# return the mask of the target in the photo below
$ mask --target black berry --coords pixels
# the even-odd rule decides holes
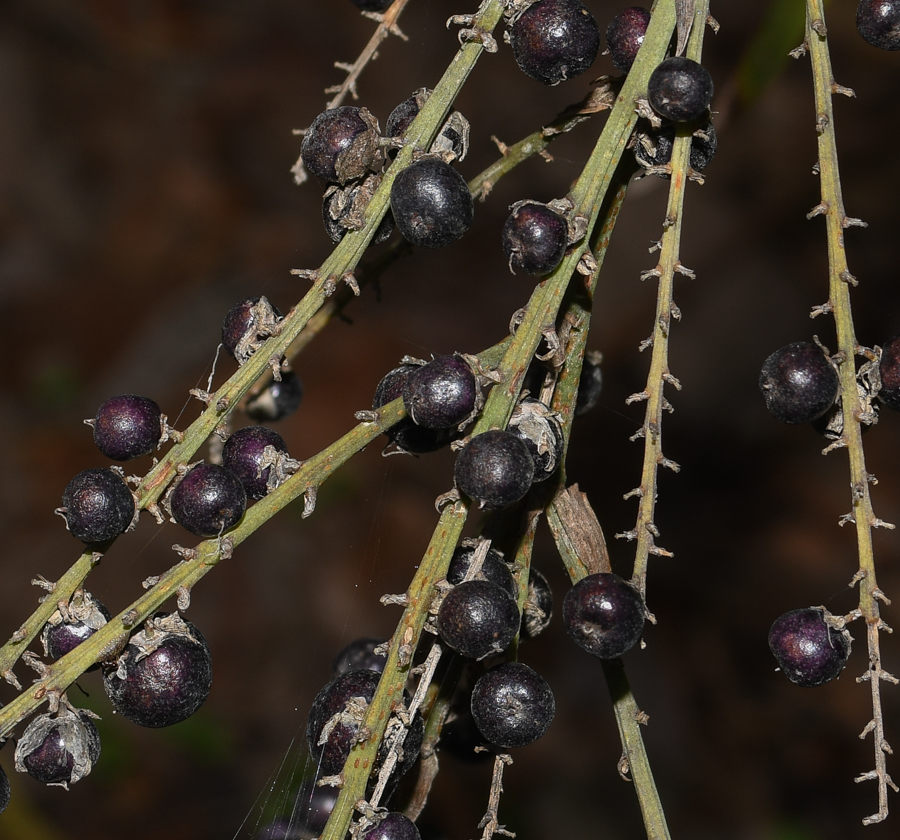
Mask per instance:
[[[527,639],[533,639],[547,628],[552,617],[553,599],[552,591],[546,578],[537,568],[531,567],[529,575],[527,600],[524,605],[520,637]]]
[[[99,733],[92,719],[84,713],[64,706],[57,715],[43,714],[34,718],[23,733],[17,744],[15,755],[15,766],[18,771],[27,773],[40,782],[66,787],[89,774],[99,757],[101,749]]]
[[[602,357],[600,353],[593,351],[586,354],[583,363],[574,412],[574,416],[579,416],[592,410],[598,404],[602,389],[602,372],[600,364]]]
[[[900,0],[860,0],[857,11],[856,22],[857,28],[860,34],[870,45],[883,50],[894,51],[900,49]]]
[[[415,824],[403,814],[396,812],[389,812],[375,826],[367,830],[362,836],[366,840],[421,840],[420,834]]]
[[[487,580],[499,586],[513,598],[517,598],[517,590],[510,571],[499,552],[490,547],[483,562],[479,575],[474,578]],[[455,585],[464,581],[475,555],[476,547],[469,544],[456,548],[450,562],[446,576],[448,582]]]
[[[536,202],[526,201],[515,205],[502,230],[502,243],[511,271],[518,269],[532,275],[544,275],[554,270],[562,261],[568,242],[568,226],[565,218],[545,205]]]
[[[249,497],[255,500],[263,498],[267,493],[269,488],[268,484],[273,467],[270,461],[266,466],[265,449],[270,446],[279,453],[287,454],[287,447],[281,436],[276,432],[263,426],[250,426],[235,431],[225,443],[222,452],[222,465],[239,479]]]
[[[361,638],[351,642],[336,655],[332,665],[332,674],[336,676],[352,670],[369,670],[379,673],[383,672],[386,662],[386,653],[375,653],[375,648],[384,645],[384,640],[369,638]]]
[[[850,653],[850,637],[846,630],[829,627],[826,621],[827,612],[820,608],[807,608],[790,611],[777,618],[769,632],[769,646],[781,669],[791,682],[806,687],[818,686],[838,677],[845,666]]]
[[[688,122],[699,118],[704,115],[710,104],[714,91],[712,79],[708,71],[695,61],[682,57],[672,57],[665,60],[655,68],[649,79],[647,96],[651,107],[661,116],[674,122]]]
[[[459,584],[447,593],[440,607],[437,618],[437,629],[444,642],[462,656],[478,660],[492,654],[504,651],[512,641],[519,629],[520,618],[516,602],[510,594],[498,585],[486,580],[470,580]]]
[[[302,402],[303,388],[301,381],[294,371],[281,371],[281,381],[273,381],[261,392],[247,404],[246,411],[249,417],[258,422],[272,422],[286,418],[295,412]]]
[[[655,131],[639,134],[634,149],[635,157],[639,164],[645,167],[662,167],[669,163],[671,159],[675,135],[674,126],[668,126]],[[700,127],[700,133],[696,133],[692,136],[689,155],[689,165],[696,171],[702,171],[710,164],[717,150],[717,136],[712,123],[708,122]],[[659,177],[668,178],[667,174],[659,173]]]
[[[340,791],[338,787],[316,785],[314,779],[303,783],[298,790],[295,800],[295,805],[292,815],[298,827],[305,829],[314,836],[320,835],[324,828],[337,800]]]
[[[104,455],[112,460],[125,461],[148,454],[154,450],[162,436],[162,414],[156,402],[148,398],[135,395],[121,395],[109,399],[100,406],[94,419],[90,423],[93,427],[94,441]]]
[[[479,390],[471,366],[458,354],[441,355],[410,372],[404,384],[402,395],[408,415],[417,425],[431,429],[451,429],[471,420],[478,404]]]
[[[631,67],[643,42],[652,14],[645,8],[636,6],[624,9],[609,23],[605,35],[613,64],[621,73],[627,73]]]
[[[391,207],[395,223],[405,238],[414,245],[432,248],[445,246],[461,237],[471,225],[474,214],[474,202],[465,180],[454,168],[439,158],[424,157],[413,163],[397,175],[391,189]]]
[[[67,485],[62,498],[62,506],[55,511],[65,518],[68,530],[79,539],[86,543],[106,541],[124,532],[132,523],[135,513],[134,497],[122,478],[113,470],[105,468],[92,468],[81,472]]]
[[[353,3],[359,8],[364,11],[381,12],[385,11],[395,0],[352,0]]]
[[[5,811],[9,804],[11,796],[11,789],[8,777],[2,767],[0,767],[0,815]]]
[[[547,85],[554,85],[579,75],[591,67],[599,50],[600,36],[594,16],[577,0],[538,0],[515,19],[509,30],[509,37],[515,59],[520,69],[530,77]]]
[[[613,573],[598,573],[587,576],[573,586],[566,595],[563,602],[563,622],[570,637],[587,652],[602,659],[618,658],[637,643],[641,636],[645,618],[645,609],[639,593],[631,585]]]
[[[111,617],[109,610],[100,602],[83,590],[76,590],[66,609],[65,617],[59,609],[54,612],[43,629],[41,637],[46,655],[55,660],[61,658],[107,623]]]
[[[900,411],[900,336],[896,336],[885,343],[882,348],[882,353],[879,365],[879,370],[881,381],[881,388],[878,394],[879,399],[889,408]]]
[[[503,508],[513,504],[523,498],[532,484],[534,476],[534,462],[526,445],[510,431],[490,430],[471,439],[457,456],[454,473],[456,485],[460,491],[479,503],[480,507],[490,510]]]
[[[223,466],[201,463],[190,469],[173,491],[169,501],[172,516],[177,523],[195,535],[206,538],[217,536],[237,524],[246,509],[247,495],[243,485],[236,475]]]
[[[212,681],[212,660],[208,643],[196,627],[174,613],[149,619],[142,630],[132,636],[116,664],[104,669],[104,688],[116,711],[136,724],[153,728],[165,727],[181,722],[196,712],[208,696]]]
[[[760,374],[759,385],[769,411],[780,421],[793,424],[810,422],[825,414],[835,401],[839,390],[839,378],[834,368],[822,350],[815,344],[807,342],[797,342],[781,348],[767,358]]]
[[[265,296],[243,299],[226,314],[222,327],[222,344],[228,353],[242,365],[272,333],[282,316],[278,309],[271,304]]]
[[[319,113],[305,134],[301,146],[301,158],[308,171],[326,181],[344,184],[365,174],[373,163],[378,151],[379,135],[377,122],[366,109],[353,106],[342,106]]]
[[[450,114],[429,149],[432,152],[451,152],[456,158],[461,160],[466,156],[468,149],[469,124],[460,112],[453,110]],[[414,92],[412,96],[393,109],[385,124],[385,136],[399,140],[403,138],[407,130],[433,92],[425,87]],[[391,155],[396,156],[396,149],[391,149]]]
[[[424,454],[441,448],[448,443],[450,438],[448,430],[440,429],[430,429],[416,425],[408,416],[388,429],[386,434],[393,445],[404,452],[412,454]],[[377,387],[373,401],[373,409],[377,409],[402,396],[406,380],[412,372],[419,369],[420,365],[406,364],[394,369],[384,376]]]
[[[532,743],[544,734],[552,722],[556,711],[554,695],[548,684],[536,671],[521,663],[505,663],[490,670],[480,677],[473,690],[471,704],[472,714],[481,733],[492,745],[504,749],[519,747]]]
[[[516,406],[509,423],[508,430],[525,444],[534,462],[534,483],[544,481],[554,474],[562,459],[564,446],[563,430],[557,414],[551,411],[538,400],[527,398]]]

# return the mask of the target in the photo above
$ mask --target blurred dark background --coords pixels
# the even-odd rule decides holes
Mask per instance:
[[[307,288],[288,271],[319,266],[330,249],[320,218],[321,184],[294,185],[289,171],[300,149],[292,129],[309,125],[343,75],[332,63],[353,60],[375,27],[346,0],[232,2],[6,0],[0,7],[0,299],[3,321],[0,427],[0,515],[4,554],[0,609],[5,639],[30,612],[40,592],[29,583],[38,573],[54,581],[75,560],[80,548],[52,512],[76,471],[106,464],[82,423],[108,395],[132,392],[154,397],[179,429],[200,411],[186,391],[206,382],[224,313],[243,296],[265,294],[286,312]],[[675,287],[684,318],[672,332],[671,369],[685,385],[664,425],[665,452],[684,468],[660,478],[657,524],[675,558],[650,565],[648,601],[659,622],[626,660],[639,704],[651,716],[645,737],[674,838],[788,840],[897,837],[900,806],[886,824],[863,829],[859,820],[876,809],[876,788],[852,779],[873,766],[872,744],[856,737],[870,719],[869,689],[853,680],[866,666],[863,632],[843,678],[818,690],[799,689],[775,672],[765,639],[771,620],[788,609],[820,603],[842,614],[856,606],[847,584],[856,569],[854,533],[836,525],[850,504],[846,454],[819,455],[824,442],[810,428],[783,426],[767,415],[756,386],[760,364],[775,348],[817,335],[834,350],[833,323],[807,314],[828,297],[824,222],[803,217],[819,201],[809,63],[783,57],[800,39],[802,3],[715,3],[722,31],[708,38],[703,61],[713,72],[720,148],[704,186],[688,188],[682,259],[698,276]],[[45,840],[117,837],[193,840],[249,837],[277,803],[286,776],[304,766],[303,735],[309,703],[328,678],[332,655],[357,635],[388,635],[399,612],[377,604],[381,593],[404,591],[434,526],[433,498],[451,486],[452,454],[382,459],[379,444],[356,457],[323,488],[315,516],[303,522],[296,504],[259,532],[197,587],[188,616],[207,636],[216,662],[213,694],[194,719],[167,730],[142,730],[112,715],[96,674],[84,676],[69,696],[102,714],[103,754],[93,774],[66,793],[14,772],[11,744],[0,759],[13,784],[13,802],[0,821],[0,839]],[[402,356],[480,350],[499,340],[533,284],[507,272],[498,233],[512,201],[564,196],[603,125],[601,116],[552,145],[553,164],[534,159],[496,187],[463,240],[441,251],[415,253],[362,295],[296,362],[307,393],[299,413],[277,426],[295,457],[307,458],[354,424],[353,411],[369,406],[376,383]],[[558,698],[558,719],[543,740],[518,752],[506,778],[500,818],[524,840],[549,836],[639,838],[643,834],[634,792],[615,773],[620,749],[599,664],[568,642],[558,619],[521,656],[544,673]],[[599,407],[576,421],[568,469],[597,509],[619,571],[627,574],[633,553],[611,535],[634,527],[635,505],[621,496],[638,483],[641,448],[627,443],[643,415],[624,398],[642,389],[649,359],[636,346],[651,330],[656,287],[638,276],[654,262],[646,249],[660,234],[667,185],[645,178],[629,194],[600,283],[590,348],[604,352],[604,390]],[[835,104],[847,212],[871,224],[847,233],[858,340],[877,345],[900,331],[896,254],[899,55],[877,52],[857,36],[851,0],[830,3],[828,21],[836,79],[859,95]],[[497,156],[490,135],[513,143],[585,94],[591,78],[613,69],[601,56],[588,76],[548,89],[522,76],[502,43],[498,55],[485,55],[456,104],[472,122],[472,151],[459,168],[470,179]],[[416,88],[435,84],[457,46],[444,21],[476,4],[413,0],[400,23],[409,40],[390,39],[359,82],[360,100],[381,120]],[[183,531],[145,517],[136,532],[118,541],[89,580],[89,588],[115,612],[134,599],[144,578],[170,566]],[[445,758],[423,823],[448,840],[474,837],[488,795],[488,770]],[[865,441],[877,515],[900,520],[900,418],[886,412]],[[900,596],[896,532],[876,533],[879,582],[888,595]],[[558,608],[567,583],[548,536],[540,532],[535,561],[554,583]],[[884,688],[887,739],[900,742],[900,689]],[[590,0],[602,28],[622,6]],[[900,670],[897,643],[884,636],[885,668]],[[770,39],[765,21],[782,16],[789,35]],[[233,362],[220,362],[216,382],[231,373]]]

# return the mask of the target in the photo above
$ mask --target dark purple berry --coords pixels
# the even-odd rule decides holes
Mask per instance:
[[[240,480],[229,470],[223,466],[201,463],[190,469],[173,491],[169,501],[172,516],[177,523],[195,535],[207,538],[217,536],[237,524],[245,512],[247,501],[247,494]]]
[[[405,238],[414,245],[431,248],[442,247],[458,239],[470,228],[474,214],[474,202],[465,180],[452,166],[435,157],[424,157],[413,163],[398,174],[391,188],[391,209],[396,224]]]
[[[242,365],[273,333],[273,329],[283,317],[278,309],[271,304],[264,295],[243,300],[237,304],[226,314],[222,327],[222,344],[230,355]]]
[[[370,175],[361,183],[353,183],[344,188],[333,184],[324,194],[322,212],[325,229],[334,244],[338,244],[349,230],[360,230],[366,222],[365,213],[373,193],[381,181],[380,176]],[[394,230],[393,215],[388,211],[382,219],[371,240],[371,244],[379,244],[387,240]]]
[[[258,422],[274,422],[288,417],[298,409],[302,401],[303,391],[302,382],[294,371],[281,371],[281,381],[273,381],[258,395],[248,402],[246,412],[250,418]]]
[[[878,393],[879,400],[889,408],[900,411],[900,335],[888,340],[883,346],[879,367],[881,382],[881,388]]]
[[[422,840],[415,823],[402,814],[397,812],[389,812],[374,826],[361,835],[366,840]]]
[[[811,608],[789,611],[776,619],[769,632],[769,646],[781,669],[791,682],[806,687],[821,685],[838,677],[845,666],[850,654],[850,635],[846,630],[829,627],[825,617],[831,615],[821,608]]]
[[[453,110],[449,115],[429,149],[430,152],[450,152],[458,159],[462,160],[468,152],[469,138],[469,123],[460,112]],[[403,139],[405,133],[433,92],[425,87],[414,92],[412,96],[397,106],[390,114],[385,125],[385,137]],[[390,155],[395,156],[397,150],[392,148]]]
[[[483,562],[480,573],[473,579],[480,579],[487,580],[499,586],[513,598],[517,598],[517,590],[510,571],[499,552],[490,547]],[[446,576],[448,582],[455,585],[463,582],[468,572],[475,554],[476,548],[471,545],[457,547],[453,553]]]
[[[553,475],[562,460],[564,447],[563,430],[557,413],[551,411],[538,400],[527,398],[517,405],[511,417],[508,430],[525,444],[534,462],[534,483],[544,481]]]
[[[600,47],[600,35],[594,16],[577,0],[538,0],[515,19],[508,32],[515,60],[521,70],[530,77],[547,85],[554,85],[583,73],[593,64]]]
[[[79,539],[86,543],[107,541],[124,532],[132,523],[135,513],[134,497],[122,478],[113,470],[106,468],[91,468],[83,471],[74,477],[67,486],[62,496],[62,506],[54,511],[65,518],[68,530]]]
[[[379,673],[383,672],[386,662],[386,653],[375,653],[375,648],[384,645],[384,640],[369,638],[362,638],[353,641],[343,648],[336,656],[332,665],[332,672],[334,677],[352,670],[369,670]]]
[[[527,201],[515,205],[502,230],[502,243],[511,271],[518,269],[532,275],[542,275],[553,271],[562,261],[568,242],[568,226],[565,218],[542,203]]]
[[[856,22],[857,28],[860,34],[870,45],[883,50],[894,51],[900,49],[900,0],[860,0],[857,11]]]
[[[324,829],[330,815],[333,810],[340,792],[339,788],[325,785],[321,786],[317,785],[313,779],[303,783],[298,790],[295,800],[295,806],[292,816],[298,828],[305,829],[314,836],[319,836]]]
[[[268,484],[272,470],[271,461],[267,462],[265,450],[270,446],[278,453],[287,454],[287,447],[281,436],[276,432],[263,426],[250,426],[235,431],[225,443],[222,452],[222,466],[233,473],[239,480],[250,498],[256,500],[263,498],[269,490]]]
[[[385,433],[395,448],[411,454],[422,454],[440,449],[448,443],[450,438],[449,431],[442,429],[430,429],[416,425],[408,416],[388,429]],[[410,373],[419,369],[420,365],[406,364],[394,369],[384,376],[377,387],[373,401],[373,409],[377,409],[402,396],[404,386]]]
[[[265,824],[257,830],[254,836],[254,840],[299,840],[299,836],[292,823],[292,819],[285,817],[279,817]]]
[[[212,681],[212,659],[207,641],[195,626],[174,613],[149,619],[142,630],[132,636],[116,664],[104,669],[104,688],[116,711],[136,724],[153,728],[166,727],[183,721],[199,709],[209,694]]]
[[[441,355],[410,372],[404,384],[402,395],[408,415],[417,425],[431,429],[451,429],[469,421],[478,407],[480,393],[471,367],[467,361],[457,354]]]
[[[455,586],[443,599],[437,617],[437,629],[444,642],[462,656],[477,660],[505,650],[518,632],[520,617],[516,602],[509,593],[496,584],[485,580],[469,580]]]
[[[352,0],[353,3],[360,9],[364,11],[377,12],[384,12],[395,0]]]
[[[602,372],[600,364],[603,356],[594,350],[585,355],[582,368],[574,412],[574,416],[579,416],[592,410],[598,404],[602,389]]]
[[[66,609],[65,617],[58,609],[54,612],[43,629],[41,637],[46,655],[55,660],[64,656],[106,624],[112,618],[109,610],[100,602],[83,590],[76,590]]]
[[[660,63],[651,74],[648,84],[647,98],[652,108],[661,116],[674,122],[686,122],[698,119],[705,114],[710,104],[714,91],[712,78],[706,69],[693,60],[682,57],[671,57]]]
[[[661,167],[667,165],[671,160],[675,134],[674,126],[668,126],[655,131],[639,134],[634,149],[635,157],[639,164],[645,167]],[[692,137],[689,154],[689,165],[697,172],[704,170],[711,162],[717,150],[717,137],[713,124],[708,122],[700,128],[702,135],[695,133]],[[659,177],[669,179],[668,175],[664,173],[657,173]]]
[[[630,69],[644,40],[645,34],[651,18],[651,14],[647,9],[640,7],[629,7],[620,12],[608,25],[605,36],[614,66],[622,73],[627,73]]]
[[[325,181],[345,184],[349,181],[363,176],[374,162],[378,152],[379,134],[377,121],[366,109],[353,106],[341,106],[319,113],[305,134],[301,146],[301,159],[309,172]]]
[[[526,445],[512,433],[504,430],[490,430],[472,438],[458,454],[454,473],[456,485],[461,492],[478,502],[480,507],[490,510],[500,509],[513,504],[523,498],[532,484],[534,476],[534,462]]]
[[[810,422],[825,414],[835,401],[839,390],[839,378],[833,366],[821,348],[810,342],[797,342],[781,348],[767,358],[760,374],[759,385],[769,411],[779,420],[786,423],[795,424]]]
[[[546,578],[537,568],[531,567],[529,575],[527,600],[524,605],[520,637],[524,639],[533,639],[547,628],[552,617],[553,599],[552,591]]]
[[[602,659],[612,659],[620,656],[637,643],[641,636],[645,618],[644,604],[637,590],[614,573],[598,573],[587,576],[573,586],[565,596],[563,604],[563,622],[570,637],[587,652]]]
[[[67,786],[78,781],[89,773],[99,757],[101,749],[99,733],[92,719],[87,713],[64,707],[56,715],[42,714],[32,720],[18,741],[15,753],[15,764],[17,771],[26,772],[38,781],[51,785]]]
[[[11,796],[11,789],[9,780],[4,770],[0,766],[0,815],[5,811],[9,804]]]
[[[121,395],[106,400],[100,407],[92,423],[95,444],[105,456],[115,461],[126,461],[151,453],[157,446],[162,436],[163,421],[160,409],[156,402],[148,398],[135,395]]]
[[[552,723],[556,709],[554,695],[548,684],[536,671],[521,663],[505,663],[490,670],[480,677],[473,690],[471,704],[472,714],[481,733],[491,744],[502,749],[520,747],[531,743],[543,735]]]

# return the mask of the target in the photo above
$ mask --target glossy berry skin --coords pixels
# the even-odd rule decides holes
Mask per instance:
[[[396,812],[390,812],[376,825],[366,831],[362,836],[367,840],[421,840],[421,836],[415,824],[403,814]]]
[[[440,449],[449,442],[449,431],[430,429],[415,424],[408,416],[388,429],[386,434],[393,445],[401,450],[410,454],[422,454]],[[420,365],[408,364],[394,369],[384,376],[377,387],[373,401],[373,409],[377,409],[402,396],[404,387],[409,376],[412,372],[419,369]]]
[[[344,184],[365,174],[376,158],[379,137],[375,122],[368,112],[355,106],[341,106],[319,113],[305,134],[301,146],[301,159],[309,172],[325,181]]]
[[[120,395],[106,400],[99,408],[92,424],[95,444],[106,457],[118,461],[127,461],[150,453],[157,447],[162,435],[162,415],[158,404],[150,398],[134,395]]]
[[[266,338],[271,334],[268,329],[269,324],[262,322],[267,319],[264,314],[260,320],[260,303],[264,302],[262,308],[271,310],[268,316],[273,322],[282,317],[280,311],[269,303],[262,295],[242,300],[227,313],[223,321],[222,327],[221,342],[229,355],[242,361],[246,354],[241,351],[240,346],[248,337],[253,341]]]
[[[612,659],[622,655],[639,641],[644,626],[645,610],[639,592],[614,573],[598,573],[587,576],[573,586],[566,595],[563,602],[563,622],[570,637],[583,649],[600,659]]]
[[[54,660],[63,657],[112,619],[109,611],[101,602],[85,594],[77,605],[74,600],[69,604],[67,621],[58,611],[44,627],[41,637],[47,655]]]
[[[538,0],[515,19],[508,32],[516,64],[526,75],[546,85],[554,85],[583,73],[593,64],[600,47],[600,35],[594,16],[577,0]]]
[[[206,538],[217,536],[237,524],[245,512],[247,501],[247,495],[243,485],[236,475],[224,466],[202,463],[191,468],[172,493],[169,503],[172,515],[177,523],[195,535]]]
[[[445,597],[440,607],[437,618],[437,629],[443,641],[463,657],[479,660],[489,655],[502,652],[508,647],[518,631],[520,618],[516,602],[509,593],[496,584],[485,580],[469,580],[455,586]]]
[[[839,389],[839,378],[831,363],[818,346],[808,342],[798,342],[784,346],[767,358],[760,373],[759,386],[769,411],[780,421],[791,424],[811,422],[826,413],[837,397]]]
[[[352,670],[369,670],[379,673],[383,672],[386,662],[386,653],[376,654],[374,648],[384,644],[384,639],[362,638],[351,642],[336,655],[332,665],[332,672],[334,677]]]
[[[624,9],[608,25],[605,35],[613,64],[621,73],[626,73],[630,70],[639,49],[643,42],[651,17],[650,13],[646,8],[634,6]]]
[[[271,446],[279,452],[287,454],[287,447],[281,436],[276,432],[263,426],[250,426],[235,431],[225,443],[222,452],[222,465],[236,476],[243,486],[248,497],[255,500],[263,498],[268,492],[268,481],[272,466],[266,466],[260,470],[266,447]]]
[[[293,414],[299,407],[302,401],[303,393],[303,384],[294,371],[281,371],[281,382],[274,381],[248,403],[246,408],[246,412],[250,418],[257,422],[274,422],[285,418]]]
[[[480,677],[472,692],[471,709],[476,725],[487,741],[496,747],[506,749],[524,746],[540,738],[552,723],[556,709],[554,695],[548,684],[536,671],[521,663],[505,663],[490,670]]]
[[[471,439],[457,456],[454,473],[456,486],[463,493],[479,503],[480,507],[490,510],[501,509],[521,500],[531,486],[534,476],[534,462],[526,445],[510,432],[501,430],[489,430]]]
[[[430,429],[451,429],[469,420],[476,406],[478,390],[474,374],[469,364],[461,356],[451,354],[440,356],[410,372],[404,384],[402,395],[408,415],[417,425]]]
[[[485,579],[499,586],[513,598],[517,598],[517,590],[511,572],[499,552],[491,548],[487,553],[482,565],[479,579]],[[446,576],[448,582],[455,585],[463,582],[474,558],[476,548],[460,546],[453,552]]]
[[[882,348],[882,353],[879,365],[879,370],[881,381],[881,388],[877,395],[882,403],[893,410],[900,410],[900,336],[896,336],[885,343]]]
[[[669,126],[647,134],[647,140],[656,148],[652,150],[639,141],[634,148],[635,157],[640,165],[647,167],[664,166],[671,161],[675,134],[674,127]],[[699,172],[705,169],[712,161],[717,150],[717,136],[712,122],[701,127],[705,138],[696,135],[692,136],[689,154],[689,163],[692,169]],[[660,177],[669,178],[668,174]]]
[[[649,79],[647,95],[650,105],[657,114],[674,122],[689,122],[700,118],[705,114],[710,104],[714,90],[713,81],[708,71],[695,61],[682,57],[671,57],[660,63],[654,70]]]
[[[135,512],[134,497],[122,478],[109,468],[92,468],[81,472],[67,485],[62,498],[62,507],[56,511],[64,516],[69,531],[79,539],[86,543],[107,541],[122,533],[131,525]]]
[[[860,0],[857,11],[856,20],[857,28],[860,34],[870,45],[883,50],[893,51],[900,50],[900,0]]]
[[[837,678],[845,666],[850,652],[850,637],[846,631],[828,627],[823,609],[818,608],[796,609],[784,614],[774,622],[769,632],[769,646],[781,669],[791,682],[806,687],[818,686]]]
[[[185,720],[200,708],[210,692],[212,681],[212,657],[207,641],[194,625],[173,614],[159,617],[160,628],[150,633],[142,631],[131,638],[116,665],[104,668],[104,688],[116,711],[138,725],[153,728],[167,727]]]
[[[67,786],[78,781],[90,772],[100,755],[101,746],[99,733],[92,719],[83,712],[66,711],[57,717],[46,714],[34,718],[23,734],[17,746],[15,758],[17,770],[26,772],[38,781],[51,785]]]
[[[335,805],[340,791],[337,787],[316,785],[314,780],[310,780],[301,785],[295,798],[295,807],[291,817],[297,822],[297,827],[305,829],[315,837],[321,834]]]
[[[563,217],[545,205],[534,202],[524,202],[514,208],[504,225],[502,232],[502,243],[511,271],[520,270],[532,275],[539,276],[553,271],[562,261],[568,242],[568,225]]]
[[[527,598],[523,609],[522,624],[520,631],[520,639],[533,639],[548,627],[552,617],[553,603],[553,597],[551,588],[545,576],[537,568],[531,567],[529,577]]]

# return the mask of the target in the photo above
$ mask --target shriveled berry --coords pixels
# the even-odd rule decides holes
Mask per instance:
[[[54,511],[64,517],[68,530],[79,539],[86,543],[106,541],[124,532],[132,523],[135,513],[134,497],[122,478],[113,470],[106,468],[92,468],[83,471],[74,477],[67,486],[62,496],[62,506]]]
[[[52,614],[42,631],[41,638],[46,655],[53,659],[58,659],[67,654],[83,641],[92,635],[112,618],[109,610],[89,593],[78,589],[66,608],[65,615],[58,609]]]
[[[637,643],[641,636],[645,619],[644,605],[637,590],[617,575],[610,573],[597,573],[587,576],[573,586],[565,596],[563,604],[563,622],[570,637],[587,652],[602,659],[618,658]]]
[[[458,159],[462,160],[468,152],[470,127],[468,121],[459,111],[452,110],[429,148],[429,152],[450,152]],[[432,91],[426,88],[421,88],[393,109],[385,124],[385,137],[401,139],[430,96]],[[395,157],[397,149],[392,149],[390,154]]]
[[[272,335],[275,327],[282,318],[280,311],[270,303],[264,295],[242,300],[227,313],[223,321],[221,341],[227,352],[242,365],[266,339]]]
[[[900,411],[900,336],[896,336],[885,343],[882,348],[882,353],[879,365],[879,370],[881,381],[881,388],[878,394],[879,399],[889,408]]]
[[[614,17],[607,27],[605,35],[613,64],[621,73],[627,73],[631,67],[643,42],[652,14],[644,7],[628,7]]]
[[[195,535],[207,538],[217,536],[237,524],[245,512],[247,501],[247,495],[243,485],[236,475],[221,465],[201,463],[191,468],[174,490],[169,501],[171,513],[177,523]]]
[[[696,61],[683,57],[671,57],[660,63],[653,71],[648,82],[647,98],[652,108],[661,116],[674,122],[686,122],[698,119],[704,115],[710,104],[714,90],[712,78],[706,69]]]
[[[208,696],[212,681],[212,656],[207,642],[196,626],[184,620],[176,613],[149,618],[142,630],[134,634],[115,665],[104,669],[104,688],[116,711],[136,724],[153,728],[165,727],[181,722],[198,710]]]
[[[849,658],[851,637],[846,630],[830,627],[825,619],[831,614],[821,608],[809,608],[789,611],[776,619],[769,632],[769,646],[781,669],[791,682],[806,687],[821,685],[839,676]]]
[[[440,449],[450,441],[450,431],[443,429],[430,429],[416,425],[408,416],[388,429],[385,433],[395,448],[411,454],[422,454]],[[408,376],[421,366],[413,364],[405,364],[389,372],[378,384],[373,401],[373,409],[377,409],[401,397]]]
[[[95,444],[106,457],[118,461],[126,461],[148,454],[154,450],[162,436],[162,415],[158,404],[150,398],[134,395],[120,395],[107,400],[100,406],[93,421],[86,421],[92,425]]]
[[[639,164],[645,167],[662,167],[669,163],[671,159],[675,135],[674,126],[668,126],[655,131],[639,134],[634,149],[635,158]],[[699,172],[705,169],[713,159],[717,150],[717,137],[713,124],[709,122],[700,127],[700,133],[696,133],[692,136],[689,154],[689,163],[692,169]],[[659,177],[669,178],[668,174],[658,173]]]
[[[529,577],[527,598],[524,605],[520,637],[524,639],[533,639],[549,626],[552,617],[553,601],[552,590],[545,576],[537,568],[531,567]]]
[[[600,35],[594,16],[577,0],[538,0],[515,19],[509,30],[509,37],[516,63],[525,74],[547,85],[554,85],[583,73],[593,64],[600,47]]]
[[[281,381],[273,381],[261,392],[247,404],[246,412],[250,418],[258,422],[272,422],[286,418],[296,412],[302,402],[303,390],[302,382],[294,371],[281,371]]]
[[[389,812],[376,825],[366,831],[362,836],[366,840],[421,840],[421,836],[415,824],[403,814],[396,812]]]
[[[265,451],[267,447],[271,447],[279,453],[287,454],[287,447],[281,436],[275,431],[263,426],[250,426],[235,431],[225,443],[222,452],[222,466],[231,471],[240,481],[249,497],[255,500],[261,499],[267,494],[272,464],[266,461]]]
[[[554,474],[562,459],[564,446],[563,430],[557,414],[551,411],[538,400],[527,398],[517,405],[511,416],[508,429],[526,445],[534,463],[534,483],[544,481]]]
[[[468,362],[457,354],[441,355],[410,372],[404,384],[402,395],[408,415],[417,425],[432,429],[451,429],[470,420],[478,404],[479,392],[474,374]]]
[[[574,412],[574,416],[579,416],[592,410],[598,404],[602,389],[602,372],[600,364],[603,356],[594,350],[585,355],[583,363]]]
[[[509,593],[496,584],[485,580],[470,580],[459,584],[447,593],[440,607],[437,618],[437,629],[444,642],[462,656],[478,660],[506,649],[518,631],[520,618],[516,602]]]
[[[811,422],[824,414],[833,405],[839,390],[839,378],[833,366],[824,353],[817,345],[809,342],[797,342],[781,348],[767,358],[760,373],[759,386],[769,411],[780,421],[793,424]]]
[[[533,669],[522,663],[505,663],[490,670],[480,677],[473,690],[471,704],[472,713],[479,730],[491,744],[502,749],[520,747],[531,743],[543,735],[552,723],[556,709],[554,695],[546,681]]]
[[[414,245],[431,248],[445,246],[458,239],[470,228],[474,214],[474,202],[465,180],[452,166],[435,157],[423,157],[413,163],[397,175],[391,189],[391,207],[395,222],[405,238]]]
[[[26,772],[38,781],[51,785],[67,787],[90,773],[100,754],[101,746],[99,733],[91,717],[84,712],[64,706],[56,715],[42,714],[32,720],[18,741],[15,753],[15,765],[18,772]]]
[[[454,472],[456,486],[463,493],[479,503],[480,507],[490,510],[503,508],[513,504],[523,498],[532,484],[534,476],[534,462],[526,445],[512,433],[504,430],[490,430],[472,438],[458,454]]]
[[[363,183],[354,183],[342,188],[333,184],[324,194],[322,212],[325,229],[332,241],[336,244],[340,242],[349,230],[360,230],[366,222],[365,213],[374,192],[381,181],[381,176],[369,175]],[[393,215],[388,211],[377,226],[370,244],[379,244],[387,240],[394,230]]]
[[[364,11],[381,12],[385,11],[395,0],[352,0],[353,3],[359,8]]]
[[[518,269],[532,275],[542,275],[553,271],[562,261],[568,242],[568,226],[565,218],[545,205],[527,200],[515,205],[502,230],[502,243],[511,271]]]
[[[870,45],[883,50],[894,51],[900,49],[900,0],[860,0],[857,11],[856,22],[857,28],[860,34]]]
[[[490,547],[483,562],[480,573],[475,579],[482,579],[490,581],[499,586],[512,597],[516,599],[517,591],[511,573],[500,552]],[[463,582],[469,570],[477,548],[471,545],[464,545],[456,548],[453,554],[447,571],[446,578],[448,582],[455,585]]]
[[[332,673],[336,676],[352,670],[369,670],[379,673],[383,672],[386,662],[386,656],[384,652],[376,653],[375,648],[384,645],[384,640],[371,638],[361,638],[351,642],[336,655],[332,665]]]
[[[305,134],[301,146],[301,158],[308,171],[326,181],[344,184],[365,174],[373,163],[378,152],[379,134],[377,121],[366,109],[353,106],[342,106],[319,113]]]

